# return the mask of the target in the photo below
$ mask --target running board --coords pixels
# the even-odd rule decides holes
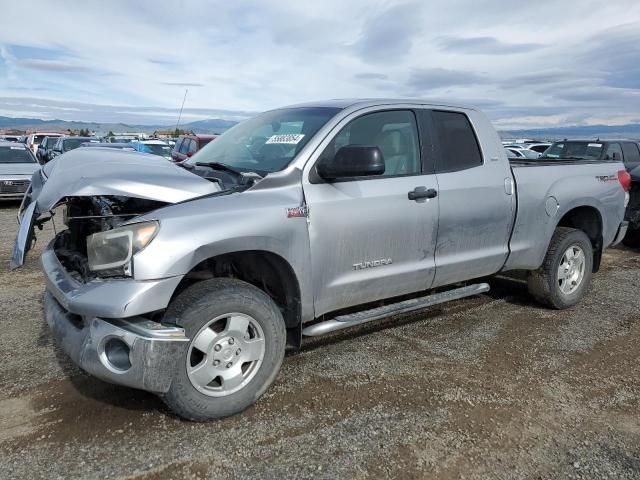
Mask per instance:
[[[304,328],[302,332],[304,336],[320,336],[331,332],[382,319],[391,316],[406,313],[439,304],[487,292],[490,288],[487,283],[482,283],[463,287],[413,299],[403,301],[388,305],[350,314],[341,315],[329,320],[318,323]]]

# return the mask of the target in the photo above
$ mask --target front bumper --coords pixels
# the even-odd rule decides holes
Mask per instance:
[[[47,322],[53,333],[57,343],[74,362],[88,373],[108,382],[157,393],[163,393],[169,390],[175,365],[183,358],[188,341],[182,328],[162,325],[140,317],[136,317],[125,320],[112,320],[77,316],[64,309],[51,293],[46,291],[44,301],[44,307]]]
[[[152,281],[137,281],[133,279],[96,280],[85,283],[79,282],[70,275],[59,262],[52,247],[53,241],[44,251],[41,260],[47,283],[44,301],[45,316],[57,343],[75,363],[90,374],[109,382],[153,392],[166,392],[170,386],[173,370],[183,357],[188,340],[182,328],[162,325],[140,316],[145,313],[161,310],[166,308],[182,276]]]
[[[612,246],[618,245],[624,238],[627,232],[629,226],[629,222],[627,221],[623,221],[620,225],[613,242],[611,245]]]

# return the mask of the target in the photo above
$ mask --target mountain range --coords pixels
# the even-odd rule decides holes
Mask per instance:
[[[0,116],[0,130],[16,129],[19,130],[48,130],[59,131],[87,129],[100,133],[117,132],[137,132],[152,133],[157,130],[174,130],[176,125],[139,125],[120,123],[108,123],[73,121],[68,121],[56,119],[48,120],[29,118],[17,118]],[[216,118],[190,122],[179,124],[180,129],[197,133],[219,133],[233,126],[239,122]]]

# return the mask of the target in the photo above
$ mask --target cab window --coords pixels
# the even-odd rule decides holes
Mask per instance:
[[[385,172],[383,176],[391,176],[414,175],[421,173],[421,162],[417,126],[414,112],[407,110],[399,110],[395,111],[386,111],[367,114],[353,120],[341,130],[326,148],[320,158],[332,158],[340,148],[349,145],[358,145],[377,146],[382,153],[385,163]]]

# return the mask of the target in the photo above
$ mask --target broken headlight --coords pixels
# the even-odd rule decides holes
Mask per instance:
[[[90,271],[106,271],[130,275],[131,271],[130,264],[132,257],[147,246],[153,240],[159,229],[159,223],[155,221],[148,221],[124,226],[87,236],[87,254]]]

